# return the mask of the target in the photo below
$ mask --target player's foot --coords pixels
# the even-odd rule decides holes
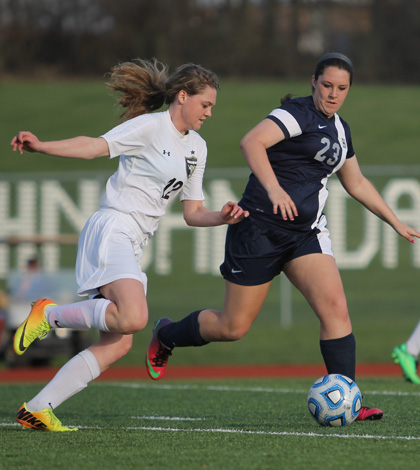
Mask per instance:
[[[420,384],[420,378],[417,374],[417,362],[415,357],[407,352],[406,344],[402,344],[402,345],[395,347],[392,352],[391,356],[396,364],[399,364],[403,372],[403,375],[406,380],[416,384]]]
[[[52,410],[48,408],[40,411],[35,412],[31,412],[26,409],[26,403],[24,403],[18,411],[16,418],[17,422],[23,426],[21,427],[28,428],[43,431],[62,432],[71,431],[77,431],[77,428],[70,428],[62,425],[60,421],[54,414]]]
[[[22,355],[36,338],[43,339],[46,337],[51,328],[45,317],[45,308],[51,305],[57,305],[49,299],[40,299],[33,303],[31,311],[26,319],[18,328],[14,336],[14,350],[17,355]]]
[[[383,411],[379,409],[375,408],[370,408],[363,406],[362,406],[358,416],[357,415],[356,421],[375,420],[380,420],[383,416]]]
[[[146,356],[146,369],[151,379],[155,380],[159,380],[163,377],[169,357],[172,353],[172,350],[161,344],[158,338],[158,334],[161,328],[173,322],[168,318],[161,318],[155,323],[152,338],[149,344]]]

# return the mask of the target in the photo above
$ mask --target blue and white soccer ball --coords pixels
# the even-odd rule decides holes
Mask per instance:
[[[355,421],[360,411],[362,404],[362,396],[358,386],[352,379],[340,374],[330,374],[319,378],[314,383],[310,389],[308,395],[308,407],[311,414],[318,423],[323,426],[332,426],[339,427],[348,425]]]

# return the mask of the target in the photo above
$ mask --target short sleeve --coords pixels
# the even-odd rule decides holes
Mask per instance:
[[[115,127],[103,135],[101,136],[107,141],[110,152],[110,158],[114,158],[123,155],[135,156],[141,153],[141,150],[148,146],[151,141],[152,141],[157,128],[157,122],[155,119],[151,119],[151,115],[141,115],[127,121]]]

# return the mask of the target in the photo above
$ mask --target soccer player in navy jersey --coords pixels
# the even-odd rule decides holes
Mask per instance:
[[[327,53],[320,58],[312,78],[312,95],[292,100],[288,95],[280,107],[274,110],[242,139],[240,146],[244,157],[252,172],[240,204],[251,215],[241,223],[228,227],[224,262],[220,270],[226,281],[225,301],[222,312],[209,309],[197,310],[176,323],[165,317],[156,322],[146,357],[146,367],[151,378],[157,380],[163,376],[168,359],[174,347],[201,346],[213,341],[236,341],[245,335],[260,312],[273,278],[283,271],[292,283],[304,296],[320,321],[320,348],[328,373],[341,373],[355,380],[355,356],[356,346],[341,278],[334,258],[323,209],[327,198],[326,185],[329,177],[335,172],[348,193],[373,213],[393,227],[397,233],[412,243],[420,233],[400,221],[373,186],[362,174],[354,150],[349,126],[337,113],[345,101],[353,80],[353,65],[349,58],[339,53]],[[384,413],[376,408],[362,407],[357,420],[380,419]]]

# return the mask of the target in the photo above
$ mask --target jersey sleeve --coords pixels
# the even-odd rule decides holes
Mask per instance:
[[[351,135],[350,126],[344,121],[345,132],[347,143],[348,148],[346,157],[347,159],[355,156],[355,151],[353,147],[352,139]]]
[[[291,113],[284,109],[280,108],[276,108],[266,117],[274,122],[280,127],[284,134],[286,139],[298,136],[302,134],[302,130],[299,123],[296,119]]]
[[[150,119],[150,115],[142,115],[131,119],[115,127],[103,135],[101,136],[107,141],[110,153],[110,158],[114,158],[123,155],[135,156],[139,154],[141,150],[148,146],[152,140],[157,128],[157,122],[154,118]]]
[[[189,200],[195,200],[202,201],[204,200],[203,185],[203,181],[206,164],[207,156],[207,147],[204,140],[199,136],[199,143],[196,157],[197,159],[197,164],[194,169],[194,170],[183,187],[180,193],[180,201]]]
[[[294,138],[301,135],[305,130],[308,125],[310,125],[311,116],[308,112],[306,98],[301,100],[297,99],[293,99],[286,102],[280,107],[275,109],[268,115],[268,119],[270,119],[276,123],[280,127],[284,134],[286,139]]]

